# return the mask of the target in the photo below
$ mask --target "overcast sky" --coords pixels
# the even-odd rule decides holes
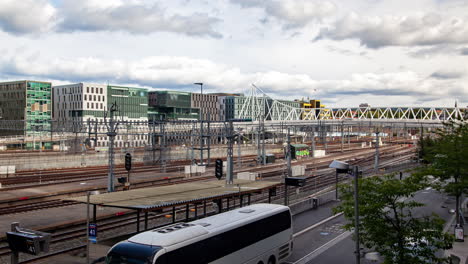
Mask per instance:
[[[328,106],[356,106],[360,103],[368,103],[373,106],[453,106],[456,99],[460,106],[468,106],[468,0],[352,0],[332,1],[296,0],[163,0],[0,0],[0,80],[26,79],[49,80],[56,84],[83,82],[106,83],[186,91],[200,91],[193,82],[203,82],[206,92],[247,92],[253,83],[272,97],[286,99],[319,98]]]

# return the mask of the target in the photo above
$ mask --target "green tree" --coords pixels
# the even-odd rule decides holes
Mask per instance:
[[[460,198],[463,193],[468,193],[468,122],[457,121],[445,123],[443,128],[438,130],[434,139],[426,138],[420,141],[420,145],[423,146],[423,160],[430,164],[422,168],[419,174],[424,175],[432,175],[440,179],[443,183],[442,189],[448,194],[456,198],[456,216],[457,225],[460,221]]]
[[[361,243],[368,248],[373,248],[385,258],[384,263],[410,264],[417,263],[445,263],[447,259],[436,256],[437,250],[451,247],[453,240],[452,236],[443,232],[444,221],[435,214],[431,214],[417,217],[413,215],[412,209],[425,205],[411,199],[415,192],[429,186],[424,177],[413,176],[400,180],[390,176],[365,178],[359,180],[359,203],[360,233]],[[350,231],[354,226],[354,193],[349,186],[342,186],[342,204],[334,210],[343,211],[345,218],[351,221],[344,227]]]

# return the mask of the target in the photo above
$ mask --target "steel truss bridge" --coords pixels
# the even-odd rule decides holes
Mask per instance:
[[[359,107],[337,108],[298,108],[288,105],[281,101],[272,98],[253,84],[246,97],[239,113],[239,119],[250,119],[254,121],[262,119],[266,121],[270,120],[275,121],[314,120],[382,120],[407,122],[430,121],[440,122],[456,120],[465,121],[468,117],[468,108],[450,107]]]

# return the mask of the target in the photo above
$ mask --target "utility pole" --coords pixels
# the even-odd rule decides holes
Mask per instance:
[[[261,155],[260,138],[260,128],[258,127],[256,134],[257,151],[257,165],[260,165],[261,163],[262,155]]]
[[[315,151],[316,147],[315,140],[315,133],[316,127],[314,127],[316,126],[312,127],[312,134],[311,138],[312,144],[312,157],[315,157]]]
[[[292,176],[291,165],[291,146],[290,133],[290,129],[288,126],[287,139],[287,148],[286,152],[287,156],[287,177],[291,177]]]
[[[261,125],[262,141],[262,164],[265,165],[266,165],[266,161],[265,144],[265,131],[264,120],[265,116],[263,115],[262,114],[261,121]]]
[[[211,134],[210,127],[211,119],[210,112],[206,113],[208,114],[207,131],[207,133],[205,137],[207,138],[207,148],[206,146],[207,154],[207,165],[210,165],[210,148]]]
[[[377,131],[376,130],[376,135],[375,152],[375,160],[374,167],[375,173],[378,173],[379,161],[379,133],[381,132]]]
[[[237,159],[237,163],[238,169],[241,169],[242,168],[241,153],[241,144],[242,136],[239,132],[237,139],[238,149]]]
[[[419,158],[418,163],[422,161],[424,152],[424,133],[422,124],[421,123],[420,130],[420,148],[418,158]]]
[[[344,151],[344,121],[342,121],[341,124],[341,153],[345,152]]]
[[[87,207],[86,226],[87,224],[86,231],[86,264],[89,264],[90,262],[90,244],[89,235],[89,231],[90,219],[89,221],[90,215],[90,191],[87,191]]]
[[[159,145],[160,151],[160,157],[161,169],[164,174],[166,171],[166,136],[165,125],[165,121],[161,120],[159,125],[160,129],[160,135],[159,139],[160,147]]]
[[[350,128],[351,129],[350,125],[348,125],[347,130],[347,137],[348,151],[350,148],[350,134],[351,136],[350,132]]]
[[[117,110],[117,104],[114,102],[109,110],[110,116],[109,124],[107,124],[107,120],[105,118],[106,125],[108,130],[107,135],[109,138],[110,143],[109,144],[109,151],[108,172],[108,192],[113,192],[115,187],[114,186],[114,141],[117,134],[116,132],[118,127],[119,123],[114,121],[114,114]]]
[[[200,165],[203,165],[204,163],[203,155],[204,149],[204,142],[203,125],[203,120],[200,120],[200,139],[199,137],[200,141]]]
[[[233,122],[230,120],[228,123],[227,131],[226,131],[228,143],[227,154],[227,167],[226,180],[226,184],[229,185],[233,184],[233,143],[235,135],[234,136]]]

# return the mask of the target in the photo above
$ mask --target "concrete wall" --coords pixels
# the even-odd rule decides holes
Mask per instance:
[[[7,159],[0,159],[0,166],[16,166],[16,171],[27,170],[38,170],[60,168],[65,168],[95,166],[104,166],[108,164],[108,152],[99,152],[89,151],[84,153],[48,152],[40,153],[37,152],[33,154],[29,153],[10,153]],[[146,151],[142,149],[128,151],[133,155],[133,162],[144,162],[151,165],[153,156],[151,151]],[[168,149],[165,158],[167,161],[172,160],[182,160],[188,157],[186,148],[178,147]],[[219,157],[226,157],[226,146],[218,146],[211,149],[211,158],[212,162]],[[242,145],[241,150],[241,155],[256,155],[257,151],[256,146],[246,145]],[[123,164],[126,152],[125,149],[119,149],[115,151],[115,164]],[[282,153],[282,149],[277,146],[270,145],[266,147],[266,153]],[[237,146],[234,146],[234,163],[237,163]],[[199,151],[194,151],[195,160],[199,158]],[[155,157],[157,161],[159,158],[159,151],[155,151]],[[203,157],[207,158],[206,150]]]
[[[315,196],[310,196],[303,200],[299,202],[292,204],[289,206],[292,214],[295,215],[303,212],[309,210],[314,209],[314,205],[313,200],[318,198],[318,202],[317,206],[319,206],[327,203],[334,200],[335,198],[335,191],[331,191]]]

